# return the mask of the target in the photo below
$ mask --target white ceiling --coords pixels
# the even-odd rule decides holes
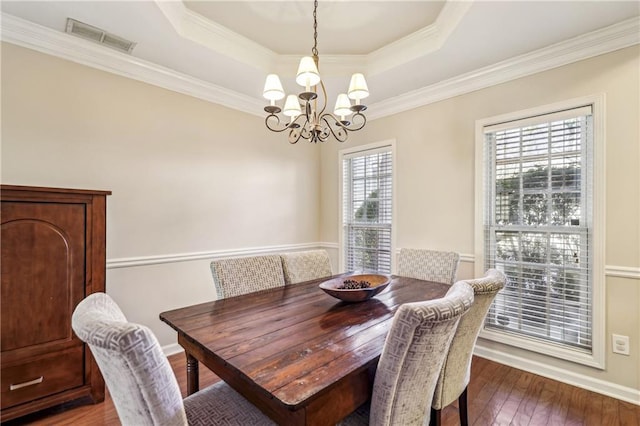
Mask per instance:
[[[317,9],[319,52],[327,54],[345,54],[350,55],[367,54],[434,23],[445,3],[444,1],[398,1],[394,2],[320,1]],[[279,54],[291,54],[298,55],[308,53],[313,45],[313,0],[305,1],[263,1],[259,2],[243,1],[184,1],[187,7],[200,15],[258,43]],[[380,26],[388,22],[401,24]],[[370,30],[379,27],[375,32]]]
[[[251,112],[260,114],[254,104],[262,104],[262,88],[267,72],[279,73],[286,91],[291,93],[300,91],[293,81],[300,55],[309,55],[313,42],[313,1],[146,1],[2,1],[2,39],[139,79],[128,67],[137,66],[179,80],[164,86],[210,100],[235,97]],[[566,55],[565,63],[582,58],[560,50],[581,39],[581,49],[587,47],[612,25],[626,22],[626,31],[637,29],[640,15],[640,1],[388,1],[320,1],[318,9],[318,48],[320,55],[320,70],[332,103],[337,92],[346,90],[351,72],[364,72],[372,95],[366,101],[374,115],[373,106],[391,104],[411,93],[422,93],[489,68],[533,58],[556,48],[555,56]],[[130,57],[115,51],[104,52],[110,62],[96,59],[106,47],[84,47],[88,42],[64,33],[67,16],[137,43]]]

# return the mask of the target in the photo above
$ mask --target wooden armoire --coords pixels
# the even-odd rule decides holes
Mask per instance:
[[[77,304],[90,293],[105,290],[106,197],[110,191],[99,191],[0,185],[1,213],[1,261],[0,265],[1,291],[0,379],[2,387],[0,397],[0,420],[5,421],[82,397],[95,402],[104,401],[105,389],[104,380],[87,346],[75,336],[71,327],[71,316]]]

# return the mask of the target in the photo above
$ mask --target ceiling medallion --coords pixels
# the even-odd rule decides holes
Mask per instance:
[[[276,74],[269,74],[266,79],[263,95],[271,103],[263,109],[268,113],[265,122],[266,126],[270,131],[279,132],[289,130],[288,139],[291,144],[295,144],[302,138],[314,143],[326,141],[331,135],[340,142],[345,142],[348,138],[348,132],[361,130],[366,125],[366,118],[363,112],[367,107],[361,104],[360,100],[370,96],[364,74],[358,73],[352,75],[347,94],[343,93],[338,95],[333,113],[325,112],[327,100],[326,90],[318,70],[319,57],[317,47],[317,11],[318,1],[315,0],[313,13],[314,23],[314,45],[312,49],[312,57],[308,56],[301,58],[296,78],[296,83],[305,87],[305,91],[295,95],[291,94],[287,96],[283,110],[274,102],[284,98],[285,94],[279,78]],[[316,91],[318,84],[322,88],[322,108],[318,111],[318,95]],[[291,118],[289,123],[281,122],[279,113]],[[353,123],[346,118],[352,114]],[[353,106],[350,100],[354,100]]]

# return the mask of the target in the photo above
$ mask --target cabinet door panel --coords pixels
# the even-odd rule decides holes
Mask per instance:
[[[11,202],[3,201],[1,215],[1,262],[2,266],[1,283],[1,352],[64,341],[72,340],[71,314],[75,306],[84,296],[85,274],[85,208],[83,204]]]

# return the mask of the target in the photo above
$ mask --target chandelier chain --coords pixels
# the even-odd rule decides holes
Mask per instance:
[[[312,54],[316,57],[318,56],[317,43],[317,34],[318,36],[317,29],[317,13],[318,1],[314,0],[314,9],[313,13],[314,23],[313,27],[314,29],[314,45],[312,49]]]

